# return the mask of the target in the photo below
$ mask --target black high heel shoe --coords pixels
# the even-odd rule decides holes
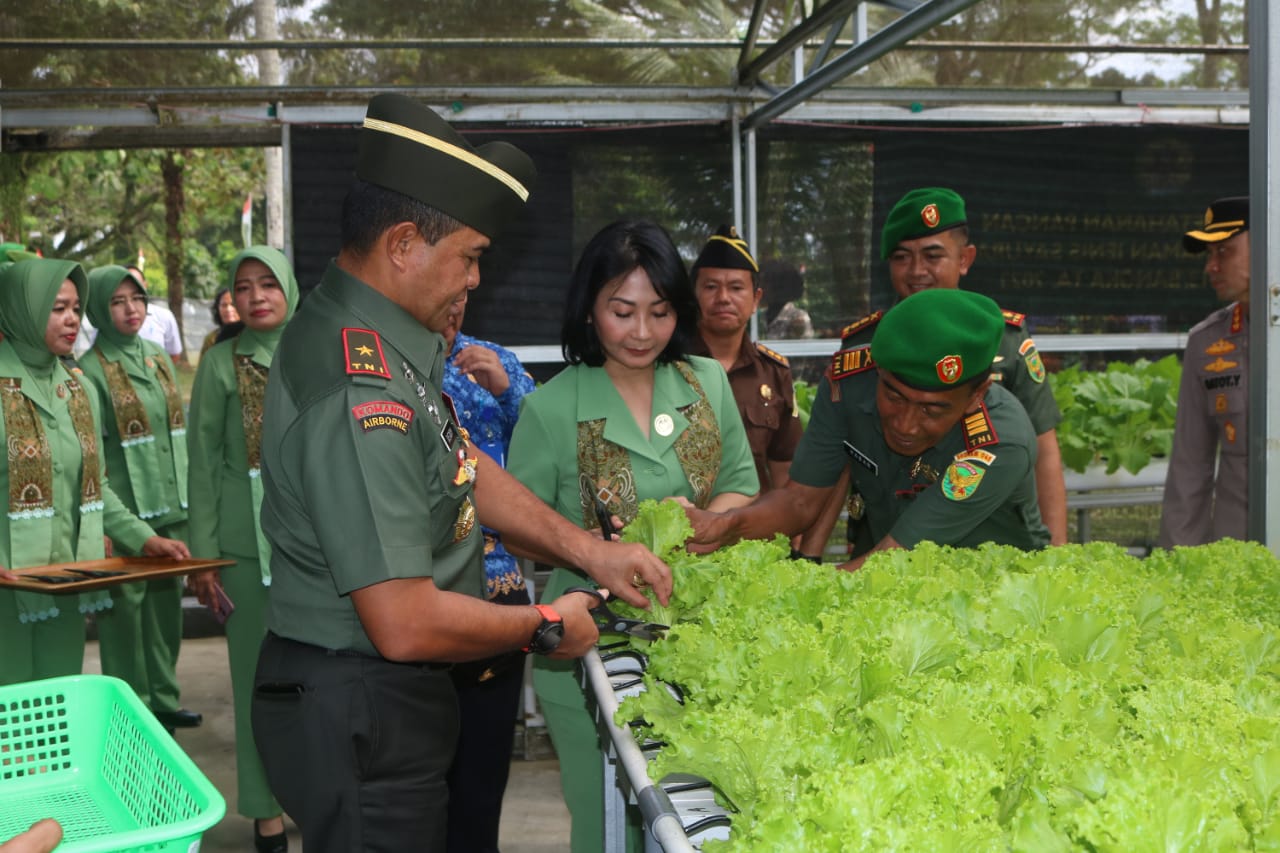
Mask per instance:
[[[277,834],[265,836],[260,833],[258,821],[254,820],[254,846],[257,853],[287,853],[289,844],[286,833],[283,831]]]

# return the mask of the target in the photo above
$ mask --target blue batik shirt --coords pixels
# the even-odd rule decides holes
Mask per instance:
[[[452,399],[462,426],[468,430],[472,442],[497,462],[505,467],[508,448],[518,415],[522,399],[535,388],[535,383],[514,354],[499,345],[458,332],[444,367],[443,389]],[[523,587],[524,583],[517,559],[505,550],[496,532],[484,526],[485,548],[484,559],[486,574],[487,594],[490,599]],[[473,379],[460,373],[454,366],[453,359],[463,348],[477,344],[497,353],[509,380],[509,388],[497,398]]]

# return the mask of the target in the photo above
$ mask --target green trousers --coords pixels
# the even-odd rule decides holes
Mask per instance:
[[[60,676],[77,675],[82,671],[85,642],[85,617],[79,610],[79,596],[58,596],[59,616],[26,624],[21,623],[15,593],[0,589],[0,686]]]
[[[255,744],[251,722],[251,706],[254,679],[261,645],[266,632],[266,610],[269,588],[262,583],[259,563],[256,558],[223,553],[222,558],[236,561],[236,565],[221,569],[221,584],[235,608],[225,625],[235,718],[235,733],[237,776],[237,810],[242,816],[255,819],[265,819],[282,815],[282,810],[271,792],[264,767]]]
[[[535,657],[533,679],[538,702],[559,761],[562,792],[571,816],[571,853],[599,853],[604,847],[604,776],[601,737],[579,679],[576,662]],[[555,569],[541,597],[542,603],[549,603],[570,587],[587,585],[579,575],[564,569]],[[633,851],[643,850],[643,837],[637,810],[628,807],[628,826],[627,849]]]
[[[157,712],[173,712],[180,707],[176,667],[182,635],[182,578],[173,577],[120,585],[111,589],[113,607],[96,615],[102,669],[105,674],[120,678],[128,683],[145,705]],[[186,541],[188,525],[183,521],[156,529],[157,535]]]

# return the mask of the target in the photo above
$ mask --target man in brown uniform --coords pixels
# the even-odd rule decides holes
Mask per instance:
[[[1215,201],[1206,211],[1203,228],[1190,230],[1183,236],[1183,246],[1189,253],[1206,253],[1205,274],[1219,299],[1228,303],[1191,329],[1184,357],[1174,436],[1165,486],[1158,546],[1199,545],[1224,538],[1246,539],[1248,466],[1246,432],[1248,361],[1248,317],[1250,276],[1249,197],[1230,197]]]
[[[787,480],[790,463],[802,432],[796,412],[792,377],[787,358],[751,340],[746,330],[764,295],[758,284],[759,268],[747,245],[732,226],[722,225],[708,240],[692,268],[699,309],[699,336],[689,347],[694,354],[715,357],[725,369],[747,433],[762,491],[783,486]]]

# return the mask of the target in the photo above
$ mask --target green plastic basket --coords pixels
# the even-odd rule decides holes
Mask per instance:
[[[54,817],[65,830],[59,853],[98,851],[199,851],[201,834],[224,817],[226,804],[219,793],[123,681],[108,676],[86,675],[50,679],[0,687],[0,840],[9,839],[42,818]]]

